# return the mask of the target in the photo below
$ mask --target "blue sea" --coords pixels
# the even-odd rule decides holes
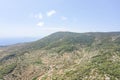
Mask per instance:
[[[35,41],[41,38],[3,38],[1,39],[0,37],[0,46],[5,46],[19,43],[30,42]]]

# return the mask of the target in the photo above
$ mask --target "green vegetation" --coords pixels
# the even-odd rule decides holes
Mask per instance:
[[[15,45],[2,48],[5,51],[0,52],[0,79],[9,80],[7,79],[14,80],[40,80],[38,79],[45,80],[108,80],[106,79],[113,80],[120,80],[120,32],[100,33],[82,33],[62,32],[58,32],[50,35],[40,40],[34,42],[22,44]]]
[[[31,80],[37,80],[37,77],[36,77]]]
[[[13,63],[11,64],[0,68],[0,78],[3,78],[3,76],[12,72],[16,66],[17,65]]]
[[[34,64],[42,64],[42,61],[40,60],[36,61],[35,60]]]
[[[120,64],[120,60],[118,61],[111,60],[113,59],[111,58],[117,54],[114,53],[113,55],[113,52],[106,52],[108,53],[104,53],[101,55],[95,56],[92,61],[93,65],[92,63],[93,66],[94,64],[101,73],[102,74],[109,74],[112,78],[114,75],[114,80],[115,78],[115,77],[119,79],[120,79],[120,66],[119,68]]]

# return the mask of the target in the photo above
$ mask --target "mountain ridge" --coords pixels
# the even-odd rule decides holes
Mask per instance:
[[[7,80],[108,80],[106,79],[113,80],[119,80],[120,78],[120,50],[120,32],[93,32],[83,33],[63,32],[56,32],[41,39],[36,41],[22,44],[18,44],[0,48],[0,79]]]

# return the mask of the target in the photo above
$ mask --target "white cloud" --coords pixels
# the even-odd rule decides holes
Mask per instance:
[[[60,18],[63,20],[67,20],[67,17],[63,16]]]
[[[44,22],[40,22],[36,25],[39,26],[44,26]]]
[[[55,10],[50,10],[52,11],[47,12],[47,16],[49,17],[57,13],[56,12]]]
[[[43,17],[42,13],[40,13],[34,16],[34,17],[39,19],[43,19]]]

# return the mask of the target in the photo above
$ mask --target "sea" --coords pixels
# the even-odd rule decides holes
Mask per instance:
[[[30,42],[35,41],[41,38],[0,38],[0,46],[6,46],[15,44],[20,43]]]

